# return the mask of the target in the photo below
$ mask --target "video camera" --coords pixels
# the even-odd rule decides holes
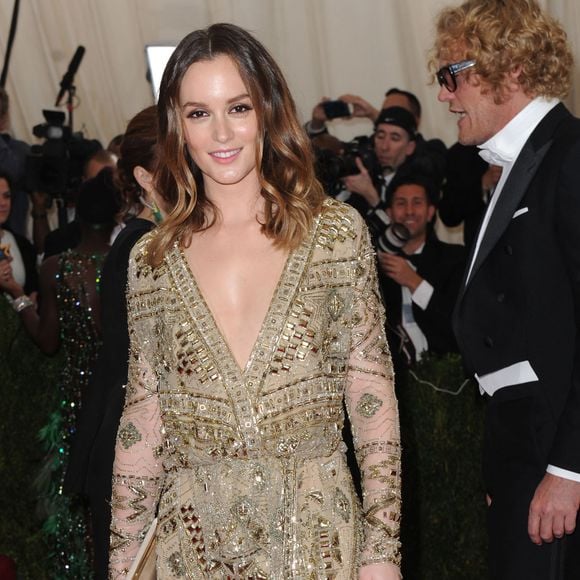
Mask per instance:
[[[70,127],[65,125],[65,113],[60,111],[42,110],[45,122],[33,127],[33,133],[36,137],[46,139],[42,145],[32,145],[31,151],[26,160],[26,178],[25,185],[27,190],[44,192],[54,197],[61,197],[65,198],[77,190],[82,180],[83,168],[87,159],[102,147],[98,140],[86,140],[81,132],[72,133]]]

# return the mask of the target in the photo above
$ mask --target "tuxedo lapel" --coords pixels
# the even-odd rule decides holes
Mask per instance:
[[[471,274],[468,284],[473,278],[478,270],[509,225],[513,216],[526,192],[541,162],[551,145],[552,141],[545,143],[538,151],[534,151],[532,145],[528,141],[521,152],[500,194],[483,237]]]
[[[458,299],[458,304],[483,263],[508,227],[522,199],[529,188],[530,184],[552,144],[555,131],[558,126],[569,114],[563,105],[559,104],[550,111],[534,131],[524,146],[518,157],[502,190],[487,226],[468,280],[467,276],[469,267],[466,271]],[[474,243],[467,263],[472,264],[475,245]]]

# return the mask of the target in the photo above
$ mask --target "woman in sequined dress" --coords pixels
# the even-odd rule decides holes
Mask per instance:
[[[186,36],[171,57],[164,73],[159,100],[160,160],[157,187],[169,215],[159,228],[141,239],[132,252],[128,286],[130,349],[126,402],[117,437],[113,482],[110,577],[124,578],[156,513],[156,563],[158,579],[327,579],[394,580],[399,578],[400,448],[391,361],[384,334],[384,314],[377,289],[375,256],[362,220],[350,207],[325,197],[314,173],[312,154],[282,74],[264,47],[245,31],[233,25],[218,24]],[[364,494],[362,507],[353,488],[342,441],[343,400],[350,415]]]
[[[157,110],[154,105],[141,111],[130,120],[120,146],[117,176],[123,202],[122,214],[126,220],[126,225],[116,238],[108,254],[103,268],[101,292],[102,330],[103,343],[91,379],[88,396],[84,402],[65,480],[65,489],[86,494],[89,499],[91,515],[91,534],[93,541],[96,580],[106,579],[108,575],[108,560],[110,519],[111,479],[115,441],[125,397],[128,367],[127,353],[129,345],[127,325],[126,290],[130,251],[139,239],[161,221],[161,213],[156,204],[153,183],[153,175],[157,161]]]
[[[116,190],[112,187],[112,176],[109,170],[84,183],[80,190],[77,205],[77,215],[82,231],[81,241],[76,248],[46,259],[40,270],[40,296],[38,313],[32,304],[19,312],[25,328],[43,351],[50,354],[62,347],[65,362],[49,423],[41,430],[40,437],[47,455],[37,482],[41,500],[41,509],[46,515],[43,530],[51,555],[51,569],[46,572],[51,579],[90,579],[92,575],[90,548],[86,526],[86,507],[81,501],[63,494],[62,483],[72,437],[76,430],[76,419],[100,341],[100,307],[98,290],[102,265],[109,248],[109,241],[119,207]],[[25,296],[23,288],[12,279],[9,289],[15,301]]]

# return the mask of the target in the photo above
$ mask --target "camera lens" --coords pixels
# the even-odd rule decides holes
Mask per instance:
[[[383,251],[394,254],[397,254],[410,238],[410,233],[407,227],[399,223],[392,223],[391,225],[384,229],[382,235],[378,236],[377,241],[379,248]]]

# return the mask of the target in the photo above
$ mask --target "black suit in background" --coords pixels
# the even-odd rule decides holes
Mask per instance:
[[[101,290],[103,346],[96,364],[86,401],[83,401],[78,430],[71,452],[65,483],[65,491],[86,494],[90,501],[96,572],[96,578],[105,580],[108,576],[109,531],[111,516],[110,504],[112,471],[116,436],[125,398],[124,386],[127,382],[129,341],[125,295],[130,252],[138,240],[155,226],[151,221],[133,218],[118,235],[108,254],[103,268]]]
[[[454,329],[467,369],[481,376],[521,361],[529,361],[539,380],[498,390],[489,400],[487,415],[484,467],[485,482],[493,501],[489,510],[490,561],[493,580],[580,579],[580,531],[540,547],[530,541],[527,530],[529,504],[549,464],[580,474],[580,232],[580,123],[560,104],[549,112],[534,131],[521,152],[501,193],[484,236],[468,283],[462,287],[454,315]]]
[[[482,190],[482,177],[490,166],[479,156],[479,148],[475,146],[466,146],[456,142],[447,152],[446,176],[442,188],[442,195],[438,207],[439,217],[446,226],[453,227],[458,226],[463,222],[464,243],[467,249],[471,248],[486,207]]]
[[[408,257],[419,275],[433,286],[434,290],[428,305],[425,311],[413,302],[412,306],[414,318],[427,340],[430,353],[441,354],[458,351],[451,324],[451,317],[459,291],[465,267],[466,252],[464,246],[445,243],[437,239],[433,233],[427,237],[422,252]],[[379,270],[379,280],[385,304],[387,316],[387,335],[396,372],[401,370],[401,364],[398,351],[400,340],[393,330],[401,323],[402,311],[402,297],[401,286]]]

